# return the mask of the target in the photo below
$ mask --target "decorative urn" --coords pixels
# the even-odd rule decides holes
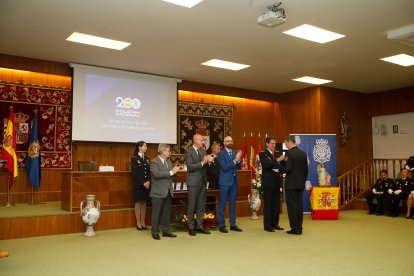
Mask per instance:
[[[257,219],[257,212],[259,211],[261,204],[261,202],[259,194],[257,189],[251,189],[251,193],[248,196],[248,201],[250,209],[251,209],[252,213],[251,219]]]
[[[95,200],[95,195],[86,195],[86,200],[82,201],[80,204],[80,215],[82,219],[82,220],[86,225],[87,226],[86,231],[83,236],[89,236],[87,237],[95,236],[96,234],[93,228],[93,227],[97,222],[99,218],[100,214],[100,202],[97,200]]]

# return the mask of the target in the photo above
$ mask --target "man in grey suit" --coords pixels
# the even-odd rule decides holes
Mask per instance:
[[[171,233],[169,229],[171,212],[171,203],[174,191],[172,183],[172,176],[180,169],[180,165],[173,166],[170,160],[168,160],[170,153],[170,147],[166,144],[159,144],[158,149],[158,156],[151,161],[150,166],[152,187],[151,188],[150,194],[152,205],[152,212],[151,227],[152,237],[156,240],[160,240],[160,238],[158,226],[161,214],[162,221],[163,237],[167,237],[176,238],[175,234]]]
[[[193,135],[193,145],[185,151],[185,160],[187,167],[187,175],[186,182],[188,190],[188,217],[189,233],[191,236],[195,236],[197,232],[204,234],[210,234],[210,231],[203,228],[203,221],[205,208],[207,176],[205,165],[213,161],[214,157],[210,155],[206,155],[206,151],[203,149],[204,141],[203,137],[199,134]],[[194,218],[194,211],[196,211],[197,219],[197,226],[195,225]]]

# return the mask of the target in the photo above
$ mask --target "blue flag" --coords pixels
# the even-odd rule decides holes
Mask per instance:
[[[38,113],[36,109],[35,111],[30,138],[27,159],[27,168],[26,166],[28,177],[34,188],[38,188],[40,186],[41,172],[40,146],[38,138]]]

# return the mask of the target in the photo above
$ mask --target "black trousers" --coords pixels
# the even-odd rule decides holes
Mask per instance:
[[[302,231],[303,217],[303,190],[286,190],[285,194],[286,198],[286,202],[288,211],[288,215],[291,229],[294,231]]]
[[[391,201],[391,214],[395,216],[398,216],[398,211],[399,205],[401,200],[407,200],[408,196],[408,194],[407,193],[403,193],[401,192],[400,194],[396,195],[395,194],[390,197]]]
[[[375,194],[371,191],[367,193],[366,198],[368,204],[369,212],[369,213],[373,214],[371,213],[383,214],[384,199],[384,195],[382,194]],[[373,204],[373,199],[376,198],[378,203],[377,205]]]
[[[266,228],[275,227],[279,225],[280,202],[280,189],[263,189],[264,209],[264,228]]]

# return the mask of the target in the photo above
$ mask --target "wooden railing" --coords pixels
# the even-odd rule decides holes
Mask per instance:
[[[399,173],[405,163],[406,159],[372,159],[361,164],[337,178],[338,187],[340,187],[340,208],[343,209],[363,194],[373,185],[375,180],[379,177],[379,172],[383,169],[388,170],[388,176],[395,179],[399,177]]]

